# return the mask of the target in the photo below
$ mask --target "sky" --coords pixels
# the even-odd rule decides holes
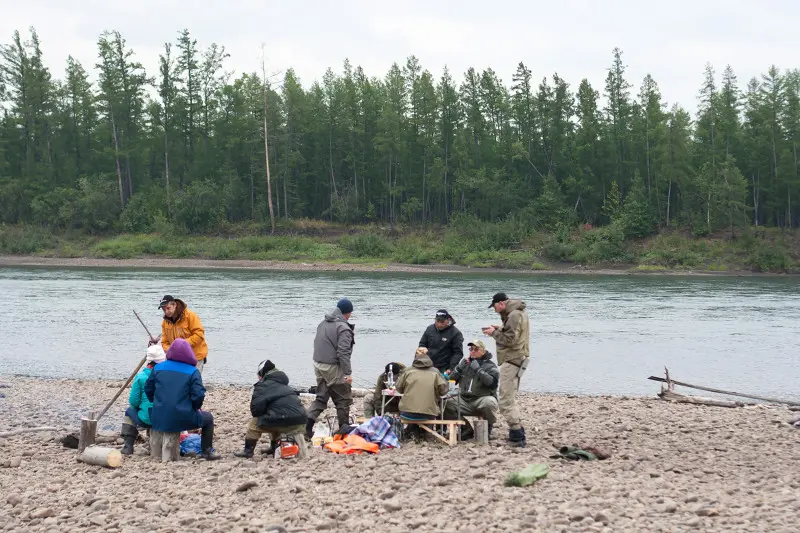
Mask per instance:
[[[23,2],[0,0],[0,42],[9,43],[15,29],[27,37],[27,29],[33,25],[39,34],[46,63],[55,77],[62,78],[69,54],[91,70],[97,61],[97,39],[104,30],[119,30],[149,74],[156,75],[159,56],[166,41],[175,42],[180,30],[188,28],[202,50],[215,41],[231,55],[224,67],[236,74],[260,71],[263,42],[267,73],[279,81],[286,68],[293,68],[306,88],[330,67],[340,73],[345,58],[362,67],[369,76],[383,77],[395,61],[402,66],[411,54],[438,79],[445,64],[459,82],[467,68],[492,68],[508,87],[519,62],[525,63],[537,82],[557,72],[575,91],[584,77],[601,93],[615,46],[621,49],[633,95],[637,94],[643,77],[649,72],[659,85],[665,101],[694,111],[706,63],[711,63],[719,74],[730,63],[743,89],[750,78],[760,76],[773,64],[784,70],[800,67],[800,41],[796,37],[796,25],[800,17],[800,1],[791,0],[743,0],[674,0],[658,4],[632,0],[561,0],[554,2],[510,0],[443,0],[365,1],[191,0],[140,0],[133,2],[106,0],[30,0]]]

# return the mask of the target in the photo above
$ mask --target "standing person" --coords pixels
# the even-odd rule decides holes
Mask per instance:
[[[156,364],[163,362],[166,358],[164,351],[159,343],[148,347],[146,354],[146,365],[134,378],[129,395],[129,406],[125,412],[120,434],[123,438],[124,444],[120,452],[124,455],[131,455],[134,451],[134,445],[138,435],[138,427],[150,429],[151,425],[150,415],[153,404],[147,397],[144,390],[145,384]]]
[[[313,435],[313,427],[319,415],[326,409],[329,399],[332,399],[336,409],[339,428],[349,423],[349,413],[352,402],[351,386],[352,380],[351,353],[354,342],[354,325],[348,322],[353,310],[353,304],[349,299],[343,298],[337,302],[336,306],[326,314],[324,319],[318,326],[314,343],[313,362],[316,379],[316,398],[309,408],[306,426],[306,437],[310,439]]]
[[[495,294],[489,307],[499,314],[503,322],[502,326],[490,326],[482,328],[483,333],[494,338],[496,343],[500,374],[499,387],[499,409],[509,425],[509,443],[515,447],[524,447],[526,443],[525,430],[521,423],[521,416],[516,400],[521,378],[528,366],[530,353],[530,340],[529,321],[524,300],[510,300],[505,293],[500,292]]]
[[[151,416],[152,430],[170,433],[201,428],[201,456],[209,461],[221,458],[212,452],[214,421],[211,412],[201,410],[205,396],[205,390],[200,372],[196,368],[197,361],[189,343],[183,339],[176,339],[166,353],[166,361],[155,365],[145,384],[145,393],[153,405]]]
[[[162,336],[161,341],[163,349],[166,353],[175,339],[182,338],[188,341],[197,360],[197,368],[201,373],[207,360],[208,348],[205,338],[204,329],[200,319],[196,313],[188,309],[185,302],[170,295],[165,295],[160,302],[158,308],[163,310],[164,314],[162,322]]]
[[[442,374],[449,375],[463,357],[463,335],[455,325],[455,321],[445,308],[436,311],[435,322],[427,327],[419,342],[418,347],[428,348],[428,354],[434,365]]]
[[[485,344],[479,340],[474,340],[468,343],[469,355],[457,365],[450,377],[458,383],[460,392],[459,398],[449,398],[445,405],[445,418],[452,420],[457,418],[459,410],[462,416],[480,416],[487,420],[489,435],[497,419],[498,403],[497,392],[499,381],[499,369],[492,359],[492,353],[486,350]],[[462,440],[468,440],[474,437],[474,428],[467,424],[462,431]]]

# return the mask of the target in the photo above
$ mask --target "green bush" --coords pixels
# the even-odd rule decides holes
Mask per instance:
[[[391,250],[391,245],[383,238],[375,234],[369,233],[363,233],[353,236],[344,236],[339,240],[339,244],[351,254],[355,257],[364,258],[364,257],[381,258],[387,257]]]
[[[200,233],[209,232],[217,229],[224,217],[224,208],[222,199],[213,181],[209,180],[202,180],[191,183],[182,193],[176,194],[174,200],[174,222],[192,233]]]
[[[11,254],[30,254],[54,248],[57,244],[58,240],[51,232],[41,227],[29,226],[6,226],[4,225],[0,227],[0,252]]]

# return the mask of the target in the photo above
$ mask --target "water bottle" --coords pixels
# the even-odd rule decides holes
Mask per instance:
[[[388,385],[390,388],[394,386],[394,378],[392,368],[390,364],[388,375]]]

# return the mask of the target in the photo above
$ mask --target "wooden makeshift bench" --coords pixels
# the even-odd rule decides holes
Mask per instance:
[[[456,446],[458,437],[456,430],[456,426],[464,425],[466,421],[460,420],[443,420],[439,419],[419,420],[413,420],[401,417],[401,421],[405,424],[415,424],[438,439],[450,446]],[[429,427],[427,426],[438,426],[436,425],[446,426],[449,434],[447,439]]]

